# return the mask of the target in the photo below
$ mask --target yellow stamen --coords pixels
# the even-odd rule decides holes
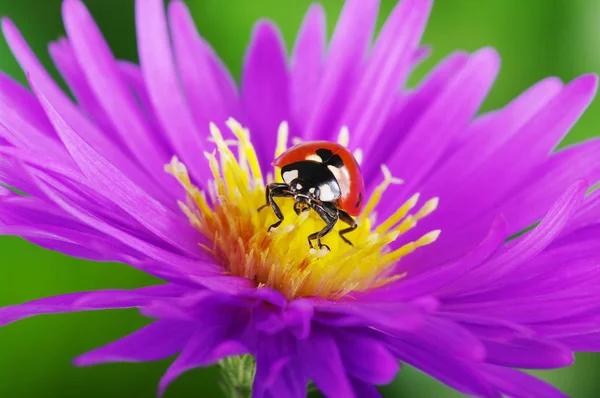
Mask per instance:
[[[307,236],[325,227],[323,222],[313,210],[297,216],[293,209],[293,198],[276,198],[284,216],[284,221],[279,227],[268,231],[269,226],[278,221],[270,207],[260,211],[256,210],[265,204],[265,187],[257,156],[249,138],[249,132],[233,119],[228,119],[227,124],[237,139],[237,143],[227,142],[215,124],[210,126],[211,136],[217,147],[216,153],[205,153],[214,179],[206,185],[213,205],[207,201],[206,194],[191,184],[186,167],[175,158],[164,168],[177,179],[187,192],[187,200],[178,204],[193,224],[213,243],[202,247],[214,255],[222,265],[224,273],[244,277],[255,281],[259,287],[264,286],[279,290],[289,298],[316,296],[328,298],[338,298],[352,291],[362,291],[380,286],[403,277],[386,273],[393,265],[418,248],[434,242],[439,235],[439,231],[429,232],[414,242],[408,242],[391,252],[389,245],[437,207],[437,199],[428,200],[415,214],[409,214],[418,202],[419,194],[414,195],[389,218],[375,228],[371,227],[374,217],[374,211],[388,185],[402,183],[399,179],[394,178],[386,167],[382,166],[383,182],[374,190],[363,212],[357,219],[358,228],[345,236],[352,241],[353,247],[340,240],[339,231],[348,227],[339,221],[332,232],[323,238],[323,243],[330,247],[332,251],[309,249]],[[276,155],[285,152],[288,139],[288,123],[283,123],[279,126]],[[349,133],[344,127],[340,132],[339,142],[345,146],[349,141]],[[237,144],[237,158],[229,148]],[[279,171],[275,169],[275,178],[280,180]]]
[[[279,127],[277,137],[277,144],[276,149],[275,158],[279,157],[287,149],[287,145],[289,132],[288,123],[286,122],[282,122]]]
[[[284,121],[280,125],[278,130],[277,139],[277,143],[276,147],[275,158],[277,158],[284,153],[287,148],[288,137],[289,133],[288,123]],[[274,175],[273,180],[277,182],[283,182],[278,168],[274,166]]]
[[[415,206],[421,194],[417,193],[410,198],[391,216],[377,227],[376,230],[379,233],[387,231],[394,225],[405,217],[408,213]]]
[[[414,217],[418,220],[424,218],[433,212],[437,207],[439,203],[439,198],[435,197],[427,201],[425,204]]]
[[[401,184],[402,180],[394,178],[388,168],[384,164],[381,167],[384,177],[384,181],[380,185],[376,187],[374,191],[366,205],[360,217],[366,218],[369,216],[375,207],[379,202],[383,194],[391,184]]]
[[[349,136],[349,131],[347,126],[343,126],[340,130],[338,138],[338,144],[342,145],[344,147],[348,147],[350,137]]]
[[[353,152],[353,155],[358,164],[361,165],[362,163],[363,157],[363,153],[361,149],[359,148]]]
[[[399,260],[403,257],[413,252],[418,248],[423,246],[428,245],[436,241],[439,236],[441,232],[440,230],[434,230],[424,235],[416,241],[408,243],[404,245],[398,249],[392,252],[385,255],[384,256],[385,261],[390,262],[395,262]]]
[[[426,202],[422,207],[415,215],[411,215],[405,218],[395,229],[399,234],[403,234],[416,226],[418,221],[430,214],[436,209],[438,204],[439,200],[438,198],[433,198]],[[388,224],[386,221],[384,224]],[[395,216],[393,215],[390,219]]]
[[[231,118],[227,120],[226,125],[230,128],[233,133],[238,139],[247,157],[255,182],[263,184],[262,174],[256,153],[249,140],[247,130],[244,130],[240,124],[236,121]]]

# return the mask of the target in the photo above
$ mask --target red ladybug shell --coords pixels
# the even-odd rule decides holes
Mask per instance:
[[[363,207],[365,198],[365,187],[359,165],[351,153],[348,149],[339,144],[327,141],[312,141],[310,142],[305,142],[295,145],[287,150],[273,162],[273,166],[280,168],[287,165],[300,161],[309,160],[321,162],[325,161],[317,154],[318,150],[323,149],[331,151],[332,155],[337,155],[341,158],[343,165],[340,169],[329,165],[329,168],[335,176],[341,190],[341,196],[337,199],[336,204],[339,208],[345,211],[352,216],[358,216]]]

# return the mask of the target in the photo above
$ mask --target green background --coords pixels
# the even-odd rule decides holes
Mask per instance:
[[[600,0],[437,0],[423,42],[433,46],[433,56],[418,69],[412,81],[416,81],[437,61],[455,49],[473,50],[485,46],[497,47],[502,57],[502,68],[498,81],[484,107],[490,109],[500,106],[541,78],[552,75],[569,80],[580,74],[600,71]],[[0,397],[153,397],[160,377],[170,361],[144,364],[115,364],[86,368],[77,368],[71,365],[71,358],[137,329],[146,322],[134,310],[44,316],[29,319],[0,329]],[[0,305],[14,304],[49,295],[105,288],[132,288],[153,282],[150,278],[124,265],[81,261],[38,248],[18,238],[0,237]],[[290,49],[309,1],[301,0],[189,0],[189,4],[201,31],[238,78],[253,22],[260,17],[271,17],[279,25]],[[0,15],[8,16],[15,22],[46,66],[57,76],[46,51],[47,43],[65,34],[60,18],[60,0],[0,0]],[[121,58],[136,60],[133,1],[129,0],[85,0],[116,55]],[[579,354],[575,365],[566,369],[537,373],[574,397],[593,397],[600,391],[600,381],[596,376],[600,368],[600,354]],[[405,369],[395,382],[383,389],[386,397],[453,397],[460,396],[414,370]],[[220,397],[215,382],[216,368],[194,370],[184,375],[169,388],[165,397]],[[599,134],[600,104],[597,99],[565,141],[571,143]],[[0,68],[21,81],[25,79],[4,41],[0,39]],[[341,1],[324,1],[328,17],[328,27],[330,34],[342,5]],[[380,22],[388,15],[395,2],[383,0]]]

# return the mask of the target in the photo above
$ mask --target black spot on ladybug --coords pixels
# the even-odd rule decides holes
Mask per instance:
[[[327,163],[331,157],[332,155],[332,151],[328,149],[324,148],[320,148],[316,150],[316,154],[321,158],[323,163]]]
[[[341,168],[344,166],[343,161],[339,155],[333,155],[332,151],[328,149],[322,148],[316,150],[316,154],[321,158],[323,163],[329,166],[329,165],[333,166],[337,168]]]
[[[343,161],[339,155],[333,155],[326,163],[329,165],[333,166],[337,168],[342,168],[344,165]]]
[[[357,208],[361,205],[362,201],[362,193],[363,192],[359,193],[357,202],[356,203],[355,207]]]

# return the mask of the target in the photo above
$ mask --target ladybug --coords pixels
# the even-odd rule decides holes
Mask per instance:
[[[358,163],[348,149],[339,144],[326,141],[312,141],[298,144],[290,148],[273,162],[273,166],[280,168],[283,183],[271,183],[266,186],[266,203],[258,211],[270,206],[279,220],[269,227],[269,231],[283,223],[284,217],[279,207],[274,200],[275,197],[290,197],[295,199],[294,210],[299,216],[302,212],[312,209],[322,218],[326,225],[323,229],[308,236],[309,247],[314,249],[312,241],[316,240],[319,249],[325,248],[330,251],[329,246],[322,244],[321,239],[331,231],[339,220],[347,223],[349,227],[338,232],[340,236],[348,245],[353,245],[344,235],[357,228],[357,224],[353,217],[358,215],[362,209],[365,192],[365,187]]]

